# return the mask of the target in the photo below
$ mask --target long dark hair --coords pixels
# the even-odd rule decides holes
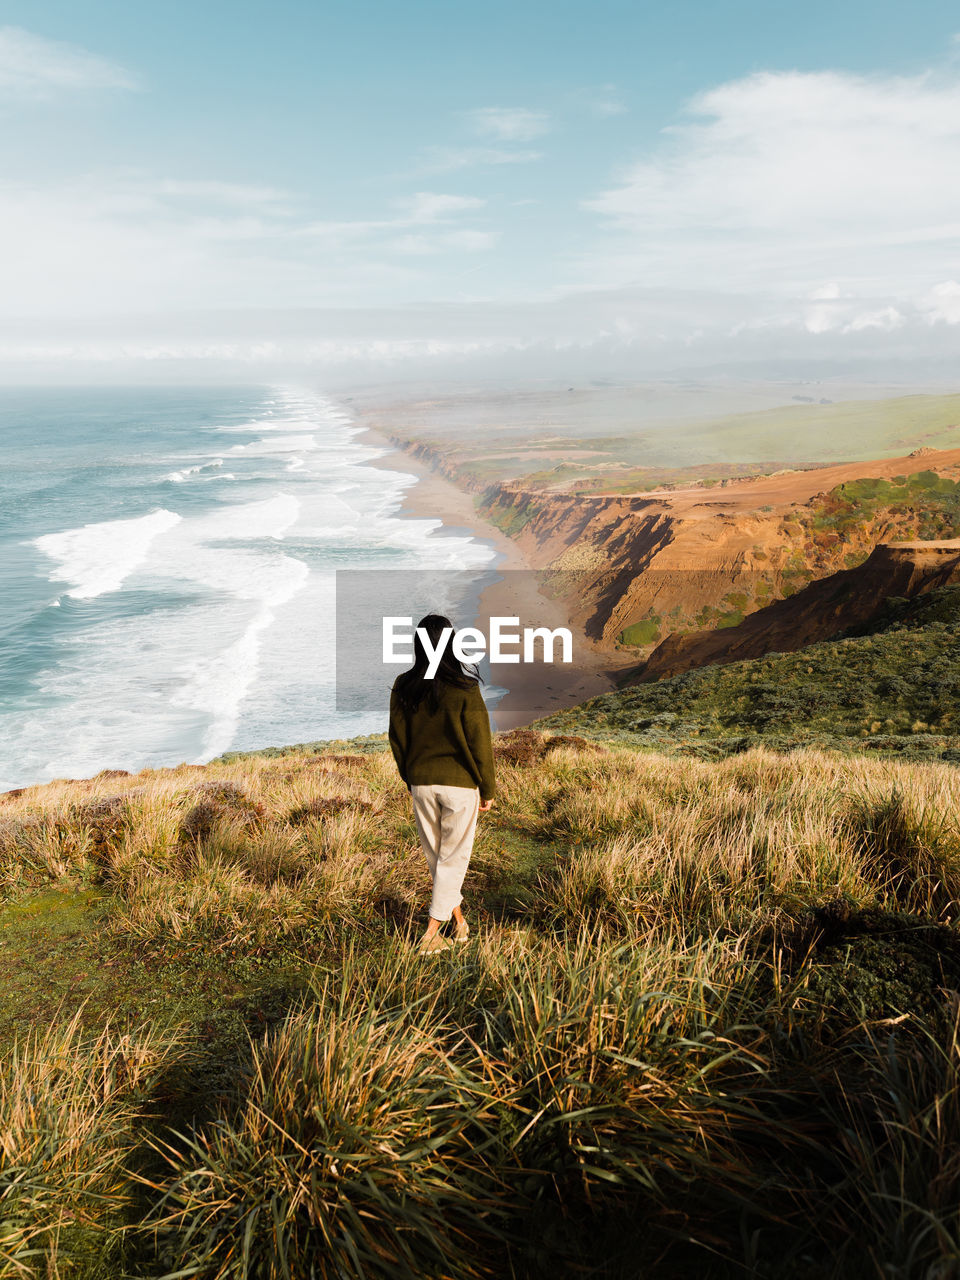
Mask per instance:
[[[429,664],[429,657],[418,631],[422,627],[435,649],[444,628],[454,629],[451,621],[443,615],[429,614],[421,619],[414,635],[414,666],[399,676],[394,685],[401,707],[408,712],[414,712],[426,696],[429,710],[434,711],[438,708],[441,684],[445,684],[460,688],[468,688],[482,680],[476,666],[461,663],[454,655],[449,638],[433,679],[428,679],[426,674]]]

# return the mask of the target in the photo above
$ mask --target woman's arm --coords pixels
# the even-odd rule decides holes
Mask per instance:
[[[406,756],[408,745],[408,729],[406,718],[400,705],[396,690],[391,690],[388,740],[402,781],[407,785],[406,770]]]
[[[465,735],[470,751],[480,770],[480,799],[483,804],[493,799],[496,791],[491,731],[488,712],[478,685],[468,692],[462,720]]]

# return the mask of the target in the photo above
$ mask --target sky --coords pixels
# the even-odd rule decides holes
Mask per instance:
[[[197,369],[219,374],[302,366],[361,377],[419,369],[583,367],[647,372],[699,366],[784,368],[792,362],[856,362],[949,378],[960,333],[960,15],[953,4],[916,0],[909,13],[892,0],[789,3],[489,0],[481,6],[426,0],[210,0],[143,6],[115,0],[7,0],[0,11],[0,379],[93,369],[108,379],[150,366],[159,378]]]

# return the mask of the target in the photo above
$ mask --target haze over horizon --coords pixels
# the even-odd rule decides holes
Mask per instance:
[[[179,0],[149,12],[97,0],[78,8],[59,0],[37,7],[13,0],[0,30],[0,114],[3,118],[0,230],[5,248],[0,318],[0,382],[255,379],[309,375],[330,381],[455,376],[656,376],[684,370],[715,370],[746,377],[831,375],[935,386],[951,381],[960,327],[960,40],[948,5],[921,0],[906,29],[899,6],[814,2],[794,11],[731,1],[674,5],[493,3],[473,11],[424,1],[401,9],[387,4],[207,3],[200,12]]]

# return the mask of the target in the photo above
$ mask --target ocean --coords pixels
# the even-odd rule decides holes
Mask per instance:
[[[0,389],[0,576],[3,610],[0,626],[0,790],[61,777],[88,777],[105,767],[135,770],[208,760],[226,751],[383,731],[386,718],[336,707],[334,683],[334,569],[481,569],[495,560],[491,544],[462,530],[445,530],[439,520],[400,516],[404,492],[417,478],[368,463],[386,452],[361,442],[347,408],[313,391],[287,387],[220,388]]]

